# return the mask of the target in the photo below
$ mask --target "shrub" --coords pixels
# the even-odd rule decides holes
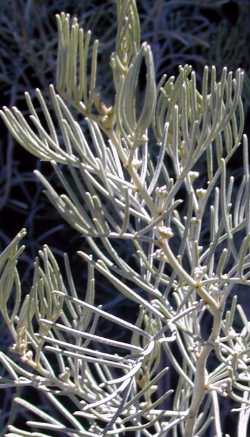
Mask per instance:
[[[15,403],[26,409],[31,416],[25,424],[20,424],[14,414],[9,423],[7,437],[64,435],[81,436],[188,436],[223,435],[222,411],[231,399],[238,414],[238,432],[247,437],[249,406],[249,323],[242,306],[237,305],[237,288],[249,286],[250,202],[247,136],[243,136],[244,174],[239,188],[235,189],[234,177],[228,178],[228,165],[232,156],[240,150],[244,126],[242,100],[243,72],[239,68],[234,76],[225,66],[219,79],[214,68],[204,67],[201,90],[197,86],[195,73],[189,65],[180,66],[178,77],[164,77],[156,84],[153,56],[149,44],[141,43],[139,18],[135,0],[117,0],[117,26],[116,47],[110,58],[114,90],[113,101],[108,104],[97,90],[98,66],[98,41],[93,41],[91,33],[80,28],[77,19],[63,13],[57,16],[59,35],[56,90],[50,85],[51,111],[47,106],[41,91],[36,90],[36,103],[25,93],[29,116],[25,118],[17,108],[2,108],[1,117],[18,143],[42,161],[51,163],[60,185],[56,187],[39,171],[34,171],[51,202],[65,221],[84,237],[89,248],[78,254],[87,267],[88,275],[84,298],[78,294],[68,257],[65,253],[65,275],[61,270],[51,250],[44,246],[34,264],[33,285],[23,300],[17,262],[24,249],[21,243],[26,231],[21,231],[2,253],[0,260],[0,310],[14,340],[11,352],[0,352],[0,360],[10,377],[1,377],[1,386],[17,388]],[[96,302],[96,279],[102,277],[115,292],[133,303],[131,314],[115,314]],[[40,409],[35,396],[28,400],[24,393],[31,387],[51,405],[46,412]],[[128,247],[132,255],[125,259],[123,253]],[[14,294],[14,305],[9,307],[9,300]],[[201,168],[206,163],[205,177]]]

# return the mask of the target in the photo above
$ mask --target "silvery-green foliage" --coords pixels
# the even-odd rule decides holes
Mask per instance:
[[[245,114],[249,110],[250,102],[250,86],[249,69],[250,63],[248,53],[248,42],[250,34],[250,30],[248,24],[248,20],[249,2],[244,2],[244,1],[239,4],[239,15],[233,27],[227,20],[222,20],[220,24],[216,29],[211,39],[211,43],[208,55],[209,62],[215,63],[220,69],[226,64],[230,69],[234,69],[235,67],[240,65],[246,72],[244,81],[243,94]],[[243,28],[245,32],[241,32]]]
[[[61,10],[72,10],[86,29],[93,29],[95,35],[101,36],[98,88],[105,97],[109,98],[113,90],[110,69],[106,68],[111,50],[115,47],[115,31],[116,27],[115,8],[112,1],[101,4],[96,0],[84,0],[84,6],[76,0],[35,1],[25,0],[1,0],[0,26],[1,30],[0,51],[0,87],[5,101],[9,105],[23,106],[23,94],[26,89],[33,90],[36,86],[42,89],[47,102],[48,85],[54,77],[56,57],[57,36],[55,30],[54,14]],[[208,46],[208,40],[215,29],[203,15],[196,0],[183,0],[176,2],[165,2],[161,0],[145,0],[139,3],[141,13],[142,31],[143,39],[152,42],[155,61],[156,76],[159,77],[163,69],[163,64],[167,65],[167,73],[174,70],[179,63],[188,62],[205,63],[204,56],[197,56],[197,52]],[[41,243],[66,227],[63,223],[56,225],[56,212],[49,210],[48,205],[41,193],[41,186],[28,167],[28,172],[24,172],[22,163],[20,167],[12,136],[5,131],[6,138],[2,136],[2,146],[0,146],[0,208],[3,212],[3,219],[10,214],[17,213],[21,220],[25,217],[24,225],[28,230],[24,260],[25,264],[23,279],[27,284],[31,277],[31,269],[32,261]],[[7,245],[10,240],[10,231],[3,224],[0,235],[2,244]],[[39,233],[37,227],[41,228],[45,217],[50,217],[50,226],[49,233]],[[225,2],[217,0],[210,5],[215,9]],[[60,256],[63,254],[59,244],[52,249]],[[27,158],[23,157],[24,167],[29,162]],[[164,44],[159,44],[159,39],[164,40]],[[36,166],[42,166],[38,161]],[[192,17],[191,23],[188,17]]]
[[[2,109],[1,116],[17,142],[41,160],[50,162],[62,188],[56,190],[40,171],[35,172],[51,202],[66,221],[86,239],[92,253],[79,251],[79,255],[87,266],[88,274],[84,301],[78,297],[69,257],[65,255],[65,275],[61,271],[53,254],[47,246],[43,247],[34,263],[33,283],[30,292],[22,299],[20,281],[16,264],[24,246],[19,247],[25,231],[20,232],[1,255],[0,310],[13,338],[13,345],[10,354],[1,352],[0,359],[9,376],[0,380],[1,387],[33,387],[41,392],[56,411],[53,417],[32,402],[17,395],[13,401],[29,411],[33,418],[21,430],[11,421],[6,436],[55,436],[61,434],[72,436],[204,436],[209,434],[223,437],[221,410],[224,403],[232,398],[238,418],[238,435],[247,436],[249,409],[249,322],[243,308],[237,304],[237,285],[249,286],[250,205],[248,148],[246,135],[242,140],[244,119],[241,97],[244,73],[240,69],[234,74],[225,67],[219,78],[214,67],[204,69],[201,89],[197,89],[195,73],[189,65],[180,66],[178,77],[164,77],[156,84],[153,57],[150,46],[140,41],[140,24],[135,0],[117,0],[117,29],[116,48],[110,59],[114,85],[114,99],[108,106],[98,92],[98,41],[80,27],[77,20],[63,13],[57,16],[59,36],[56,90],[50,86],[51,112],[48,108],[41,91],[37,89],[35,101],[26,93],[29,116],[25,117],[16,107]],[[133,301],[136,313],[136,323],[110,313],[96,303],[96,275],[102,276],[117,293]],[[243,146],[244,172],[240,187],[235,193],[234,178],[228,175],[228,161]],[[132,245],[135,260],[132,264],[118,253],[117,240]],[[97,327],[104,321],[112,327],[111,333],[122,329],[125,334],[123,339],[104,336]],[[199,175],[198,165],[206,156],[206,180]],[[209,244],[204,237],[204,222],[209,222]],[[146,70],[143,91],[140,82],[142,64]],[[8,303],[11,293],[15,293],[15,306],[9,309]],[[76,110],[85,123],[83,127],[75,118]],[[212,326],[204,333],[209,315]],[[176,376],[172,383],[168,376],[173,370]],[[66,397],[70,403],[70,409],[65,406]]]

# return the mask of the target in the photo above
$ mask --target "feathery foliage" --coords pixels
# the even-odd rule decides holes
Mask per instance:
[[[50,162],[58,179],[60,191],[39,170],[34,171],[50,201],[65,221],[87,240],[89,251],[78,251],[89,272],[83,300],[78,296],[68,256],[65,255],[65,276],[48,246],[44,246],[34,264],[33,285],[23,300],[17,264],[24,247],[19,245],[26,231],[21,231],[0,256],[0,310],[14,340],[11,353],[0,353],[0,361],[10,376],[0,378],[0,387],[33,388],[39,391],[54,408],[55,414],[51,415],[20,395],[13,400],[32,415],[23,428],[9,421],[7,437],[32,436],[121,436],[150,437],[223,435],[221,410],[224,403],[233,399],[238,417],[238,435],[247,436],[249,409],[249,323],[243,308],[237,304],[236,288],[240,285],[249,287],[250,203],[248,146],[247,137],[243,135],[244,173],[239,190],[234,190],[234,177],[228,178],[228,164],[241,145],[244,126],[242,99],[243,73],[239,68],[234,75],[225,66],[219,78],[215,68],[204,67],[201,89],[197,86],[196,75],[189,65],[180,66],[178,77],[164,75],[157,83],[152,52],[147,42],[141,43],[139,17],[135,0],[117,0],[117,26],[116,47],[110,58],[114,91],[113,100],[108,104],[98,90],[98,42],[66,13],[57,14],[58,34],[57,88],[50,86],[51,111],[39,89],[34,99],[25,92],[29,116],[25,116],[15,107],[2,109],[1,117],[17,142],[40,160]],[[115,315],[96,303],[96,276],[102,276],[117,293],[134,303],[135,321]],[[133,260],[124,260],[116,242],[132,247]],[[104,320],[110,327],[112,336],[105,336],[99,329]],[[206,180],[198,171],[206,156]],[[7,303],[14,292],[16,304],[11,309]],[[114,338],[119,330],[123,332],[123,339]],[[206,329],[207,319],[211,320],[211,328]],[[204,235],[209,221],[209,236]]]

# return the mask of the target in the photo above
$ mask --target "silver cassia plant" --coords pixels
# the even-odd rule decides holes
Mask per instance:
[[[93,42],[91,33],[80,28],[76,19],[62,13],[57,18],[59,37],[56,90],[50,86],[51,105],[49,109],[40,90],[36,91],[36,103],[25,93],[29,114],[28,121],[17,108],[3,108],[0,115],[17,142],[38,158],[51,163],[63,191],[60,195],[40,171],[34,171],[44,187],[47,196],[64,220],[84,237],[91,250],[91,254],[80,251],[79,255],[87,266],[88,276],[84,299],[79,298],[72,273],[69,258],[65,255],[65,279],[49,246],[44,246],[34,264],[34,275],[31,290],[22,301],[17,261],[24,249],[21,243],[26,231],[21,231],[0,256],[0,311],[14,339],[11,353],[0,352],[0,363],[10,375],[0,380],[0,387],[33,387],[43,394],[56,411],[55,416],[43,411],[34,403],[17,395],[13,401],[28,410],[35,418],[27,422],[23,430],[10,421],[6,437],[49,437],[60,434],[72,436],[132,436],[139,437],[223,435],[222,408],[227,399],[233,399],[238,420],[238,436],[247,437],[250,401],[250,336],[249,323],[243,308],[237,302],[237,286],[250,286],[250,181],[247,136],[243,136],[244,118],[241,95],[244,74],[239,68],[235,76],[225,68],[218,80],[215,68],[205,67],[200,91],[196,84],[196,75],[190,66],[180,66],[178,78],[164,76],[156,85],[153,58],[149,44],[141,43],[139,19],[135,0],[117,0],[117,28],[116,47],[110,58],[114,87],[114,101],[108,106],[97,91],[98,41]],[[110,313],[95,303],[96,273],[104,277],[117,292],[133,302],[137,318],[135,323]],[[228,162],[242,143],[244,173],[238,190],[232,176],[228,179]],[[102,319],[124,332],[124,339],[119,340],[101,335],[97,328]],[[116,241],[123,242],[133,248],[134,262],[124,260]],[[142,64],[146,69],[144,90],[139,89]],[[209,317],[212,327],[203,334]],[[199,174],[199,168],[206,162],[206,171]],[[72,408],[67,408],[63,402],[69,398]],[[80,117],[79,123],[73,116],[78,113]],[[14,305],[8,305],[14,295]]]

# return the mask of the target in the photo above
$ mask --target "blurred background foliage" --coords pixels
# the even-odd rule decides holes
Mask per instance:
[[[100,48],[98,72],[98,89],[107,101],[111,101],[112,91],[111,71],[108,67],[109,57],[115,46],[115,0],[85,0],[84,2],[77,0],[0,0],[0,105],[15,106],[26,112],[23,95],[26,90],[42,89],[46,97],[49,84],[55,82],[57,43],[57,35],[55,14],[64,11],[77,16],[82,27],[93,30],[94,38],[100,39]],[[250,0],[137,0],[141,20],[142,38],[151,44],[155,60],[156,72],[158,80],[164,72],[169,76],[177,73],[179,64],[192,64],[200,79],[204,65],[216,65],[219,74],[224,64],[234,71],[241,66],[245,71],[244,103],[246,114],[246,132],[249,133],[250,83]],[[63,223],[57,213],[43,195],[41,187],[33,175],[34,167],[42,170],[52,180],[53,175],[48,164],[39,162],[22,148],[16,145],[3,125],[0,124],[0,247],[1,251],[22,227],[27,227],[26,251],[21,264],[24,292],[31,283],[33,261],[39,248],[46,242],[57,257],[59,264],[64,251],[69,253],[76,281],[80,290],[87,274],[82,271],[82,263],[74,253],[83,248],[83,240],[76,232]],[[0,402],[0,431],[2,436],[9,412],[11,393],[7,393]],[[101,289],[106,297],[110,310],[122,300],[106,286],[102,278]],[[2,335],[0,345],[4,349],[8,344],[8,335]],[[237,173],[241,158],[231,164]],[[130,257],[129,248],[123,257]],[[126,305],[123,301],[123,311],[127,310]]]

